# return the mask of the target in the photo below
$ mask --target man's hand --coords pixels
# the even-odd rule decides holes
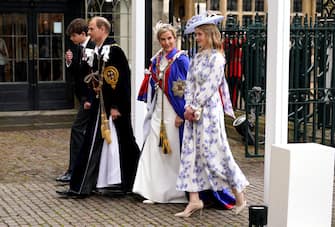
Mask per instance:
[[[112,118],[112,120],[116,120],[119,116],[121,116],[120,112],[116,109],[112,108],[110,112],[110,114]]]
[[[71,64],[73,58],[73,54],[71,50],[69,49],[68,49],[65,54],[65,58],[66,62],[68,65]]]
[[[101,87],[99,86],[94,87],[93,89],[97,94],[101,91]]]
[[[91,103],[87,101],[85,102],[84,103],[84,109],[87,110],[91,108]]]

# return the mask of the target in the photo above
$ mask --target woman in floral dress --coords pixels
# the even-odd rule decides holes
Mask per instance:
[[[200,50],[191,61],[189,71],[187,76],[185,94],[185,123],[181,157],[181,162],[177,184],[177,190],[189,192],[190,199],[188,204],[184,211],[174,215],[180,217],[188,217],[198,210],[202,210],[203,206],[203,202],[199,197],[199,192],[206,190],[220,191],[229,186],[236,198],[235,213],[238,214],[246,207],[246,202],[243,191],[249,183],[234,159],[229,146],[225,129],[224,116],[224,112],[233,117],[234,117],[227,84],[224,73],[225,59],[221,49],[221,36],[215,24],[223,19],[223,16],[213,15],[208,13],[205,15],[199,15],[192,17],[186,26],[186,33],[195,32],[196,40]]]

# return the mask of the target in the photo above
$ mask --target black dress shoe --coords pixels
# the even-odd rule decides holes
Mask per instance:
[[[60,195],[64,196],[68,195],[69,191],[70,190],[56,190],[56,193]]]
[[[126,195],[126,193],[122,188],[112,187],[107,187],[105,188],[99,189],[100,195],[114,197],[122,197]]]
[[[87,197],[88,195],[79,194],[70,190],[64,190],[62,191],[56,190],[56,193],[62,196],[62,198],[67,198],[78,199],[82,199]]]
[[[71,178],[71,174],[68,172],[66,172],[66,173],[56,178],[56,181],[63,182],[70,182]]]

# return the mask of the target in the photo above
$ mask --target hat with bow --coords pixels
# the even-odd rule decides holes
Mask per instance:
[[[197,15],[193,16],[192,18],[188,20],[186,25],[185,27],[184,34],[189,34],[194,32],[196,27],[206,24],[217,24],[223,20],[224,16],[220,15],[219,16],[216,12],[210,11],[205,11],[207,12]]]

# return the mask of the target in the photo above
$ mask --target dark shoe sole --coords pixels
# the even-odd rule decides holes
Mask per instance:
[[[65,190],[61,191],[60,190],[56,190],[56,193],[60,195],[60,198],[71,199],[83,199],[87,197],[89,196],[87,195],[78,194],[69,190]]]

